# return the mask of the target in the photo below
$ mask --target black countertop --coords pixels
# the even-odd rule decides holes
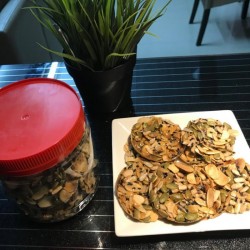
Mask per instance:
[[[112,158],[111,125],[112,119],[124,117],[185,112],[223,110],[232,110],[236,117],[247,141],[250,146],[250,54],[236,54],[231,55],[192,57],[181,57],[138,59],[134,72],[132,91],[132,98],[133,106],[123,112],[97,117],[88,114],[95,146],[95,154],[99,161],[99,167],[101,179],[97,193],[91,202],[82,212],[70,219],[62,222],[51,224],[40,224],[32,222],[21,213],[13,201],[8,201],[0,183],[0,249],[28,249],[32,248],[61,249],[183,249],[250,249],[250,230],[220,231],[133,237],[116,237],[114,230],[114,219],[112,173]],[[73,80],[68,74],[63,63],[54,62],[31,65],[6,65],[0,66],[0,88],[17,80],[35,77],[52,77],[66,82],[75,88]]]

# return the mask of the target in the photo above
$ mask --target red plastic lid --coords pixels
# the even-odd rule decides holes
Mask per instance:
[[[50,168],[60,162],[71,153],[74,148],[78,145],[84,133],[85,119],[81,103],[78,96],[74,90],[67,84],[57,80],[45,78],[34,78],[17,82],[0,89],[0,115],[1,119],[0,124],[0,175],[11,176],[24,176],[38,173]]]

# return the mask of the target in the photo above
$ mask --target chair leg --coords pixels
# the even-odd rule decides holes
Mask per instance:
[[[189,22],[190,24],[193,23],[196,12],[199,4],[199,0],[195,0],[194,3],[192,11]]]
[[[249,5],[249,0],[245,0],[243,3],[242,13],[241,14],[241,18],[244,19],[246,18]]]
[[[196,45],[199,46],[200,46],[203,38],[208,21],[210,13],[210,9],[205,9],[203,13],[203,15],[200,29],[197,40]]]

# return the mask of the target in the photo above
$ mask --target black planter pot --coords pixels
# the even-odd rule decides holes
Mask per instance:
[[[128,61],[121,65],[110,70],[104,71],[92,71],[87,68],[80,70],[74,68],[65,61],[65,65],[68,72],[72,77],[78,89],[80,94],[83,99],[84,104],[87,110],[91,112],[102,113],[110,113],[118,111],[127,107],[125,106],[131,105],[131,91],[133,71],[135,64],[136,60],[136,56],[132,56]]]

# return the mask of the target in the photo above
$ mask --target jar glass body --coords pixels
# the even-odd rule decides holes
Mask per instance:
[[[54,222],[64,220],[73,216],[82,210],[92,199],[97,189],[99,179],[96,166],[97,162],[94,157],[94,153],[90,127],[86,121],[85,125],[86,127],[84,133],[80,142],[71,153],[54,166],[47,170],[33,175],[18,177],[13,176],[9,177],[2,177],[2,182],[7,194],[12,198],[14,198],[23,212],[32,219],[39,222]]]

